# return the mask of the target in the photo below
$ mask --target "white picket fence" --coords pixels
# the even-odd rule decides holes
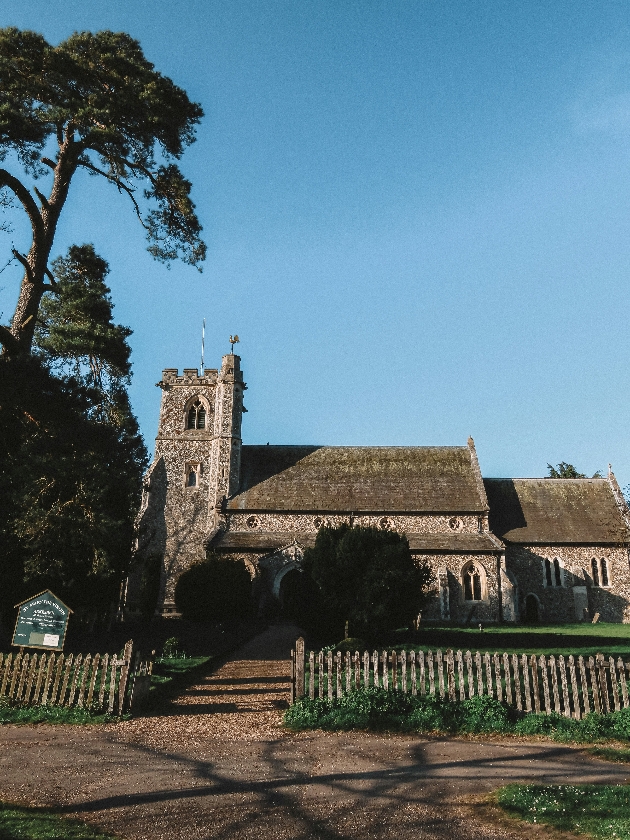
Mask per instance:
[[[464,700],[477,696],[489,696],[515,706],[519,711],[556,713],[579,719],[592,711],[603,714],[629,707],[628,683],[630,679],[630,663],[599,654],[594,657],[516,654],[444,650],[411,652],[383,651],[345,653],[321,650],[306,653],[303,639],[298,639],[292,655],[292,673],[290,703],[305,697],[334,699],[352,691],[375,687],[419,695],[435,695],[452,700]]]

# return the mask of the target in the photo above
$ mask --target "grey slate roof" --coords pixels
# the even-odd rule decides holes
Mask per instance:
[[[609,482],[605,479],[484,479],[490,509],[489,528],[500,538],[514,543],[549,544],[613,544],[628,543],[630,536],[614,496]]]
[[[329,447],[307,446],[242,446],[240,491],[226,503],[229,510],[388,512],[482,512],[487,509],[481,486],[474,468],[469,447]]]
[[[272,551],[290,544],[295,540],[303,547],[313,547],[316,535],[312,533],[238,531],[229,531],[216,536],[213,546],[222,550],[239,551]],[[503,548],[500,542],[488,534],[466,533],[450,534],[446,533],[434,534],[411,534],[407,535],[411,550],[415,551],[438,552],[442,551],[455,552],[480,552],[493,553],[500,552]]]

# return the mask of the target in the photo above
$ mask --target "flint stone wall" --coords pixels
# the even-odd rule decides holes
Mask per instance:
[[[484,518],[476,515],[390,514],[385,512],[370,515],[362,514],[354,514],[350,517],[347,513],[334,514],[322,513],[289,514],[246,511],[237,513],[226,512],[224,518],[226,530],[257,533],[262,532],[316,533],[323,526],[335,527],[351,521],[354,526],[369,527],[392,530],[402,534],[421,533],[426,534],[451,533],[478,533],[482,530]]]
[[[586,587],[589,619],[599,612],[601,621],[630,623],[630,568],[627,548],[608,546],[574,546],[564,545],[536,546],[521,546],[508,544],[506,548],[506,559],[507,569],[516,578],[518,585],[518,604],[520,617],[525,618],[525,603],[528,593],[537,596],[540,606],[540,621],[548,623],[574,622],[579,619],[576,613],[574,587]],[[609,582],[609,587],[594,586],[591,574],[591,561],[593,557],[607,559]],[[552,561],[556,558],[560,560],[562,586],[547,586],[545,580],[544,559]]]
[[[497,623],[500,617],[499,604],[499,588],[498,573],[500,560],[498,555],[484,554],[415,554],[418,560],[426,561],[436,573],[436,584],[430,592],[426,605],[422,613],[422,621],[451,621],[455,623],[463,623],[470,619],[472,610],[472,623]],[[472,561],[482,571],[482,601],[465,601],[462,575],[463,571]],[[445,596],[448,604],[445,612]]]

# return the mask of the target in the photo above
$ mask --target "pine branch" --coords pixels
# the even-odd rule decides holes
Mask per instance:
[[[123,182],[120,178],[96,167],[91,162],[84,158],[80,158],[77,164],[105,178],[115,185],[119,192],[126,192],[133,204],[135,212],[140,222],[145,229],[149,229],[144,221],[141,214],[140,208],[134,195],[134,190]]]
[[[0,325],[0,342],[7,352],[11,354],[16,354],[20,351],[20,346],[18,341],[8,328]]]
[[[13,248],[12,252],[14,256],[23,266],[25,270],[27,278],[30,283],[34,283],[32,269],[26,258]]]
[[[19,200],[28,216],[32,227],[34,239],[39,242],[44,237],[44,225],[38,208],[32,196],[25,186],[14,176],[5,169],[0,169],[0,187],[6,187],[10,189]]]

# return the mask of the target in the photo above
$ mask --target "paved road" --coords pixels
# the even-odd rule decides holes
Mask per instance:
[[[293,628],[275,627],[248,643],[228,663],[177,699],[168,714],[105,727],[0,727],[0,796],[16,801],[61,807],[64,812],[93,821],[126,839],[206,840],[222,838],[320,838],[336,840],[347,838],[447,838],[451,840],[494,840],[527,836],[519,827],[491,826],[469,801],[511,780],[533,780],[553,783],[590,782],[628,782],[627,767],[596,762],[578,750],[558,745],[507,740],[466,740],[357,733],[285,733],[279,724],[287,686],[287,650],[296,636]]]

